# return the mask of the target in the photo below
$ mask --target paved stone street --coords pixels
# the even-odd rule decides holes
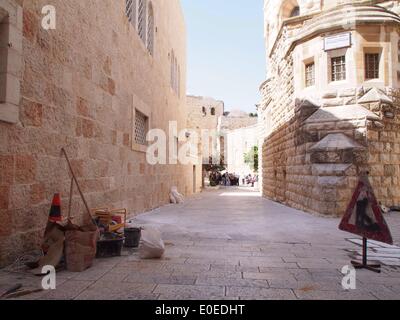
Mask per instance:
[[[384,267],[382,275],[366,271],[357,271],[357,290],[344,291],[341,286],[342,276],[339,270],[350,261],[346,249],[359,249],[345,239],[354,237],[338,230],[339,219],[319,217],[298,211],[264,199],[248,189],[233,188],[206,192],[189,199],[182,205],[170,205],[136,217],[137,224],[155,226],[161,229],[166,243],[166,254],[162,260],[140,260],[135,252],[127,252],[121,257],[96,261],[94,267],[82,273],[59,272],[57,290],[44,292],[25,297],[31,299],[400,299],[400,272],[394,268]],[[394,213],[387,216],[396,244],[400,244],[400,213]],[[0,283],[12,275],[1,272]]]

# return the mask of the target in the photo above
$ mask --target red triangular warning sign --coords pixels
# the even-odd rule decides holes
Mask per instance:
[[[389,244],[393,244],[392,236],[378,204],[371,185],[367,177],[361,177],[345,214],[339,226],[339,229],[345,231],[361,236],[365,238]]]

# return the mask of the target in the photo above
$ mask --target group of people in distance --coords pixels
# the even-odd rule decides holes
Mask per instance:
[[[254,184],[258,181],[258,177],[257,175],[251,176],[253,175],[249,174],[245,176],[240,179],[240,176],[234,173],[224,172],[226,173],[222,174],[219,172],[211,172],[210,175],[210,181],[212,181],[214,185],[233,186],[239,186],[241,181],[243,185],[250,185],[254,188]]]

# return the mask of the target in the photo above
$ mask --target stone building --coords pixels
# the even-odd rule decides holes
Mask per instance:
[[[265,0],[265,32],[267,63],[267,78],[260,88],[263,97],[259,109],[259,119],[263,134],[261,155],[264,196],[302,210],[329,215],[342,215],[351,197],[360,174],[367,171],[379,201],[388,206],[400,204],[399,166],[400,162],[399,98],[400,70],[400,43],[399,39],[400,9],[399,1],[353,1],[287,0],[283,1]]]
[[[187,128],[195,131],[199,139],[197,147],[198,155],[198,163],[194,168],[196,179],[196,191],[200,191],[204,186],[204,180],[206,176],[206,171],[203,165],[210,163],[210,157],[214,161],[218,161],[217,157],[221,156],[221,148],[218,127],[219,122],[224,113],[224,102],[208,97],[206,97],[187,95]],[[204,139],[208,139],[208,147],[205,148],[205,143]]]
[[[232,130],[227,132],[226,136],[227,156],[227,171],[231,173],[235,173],[242,178],[250,174],[255,174],[254,167],[252,167],[247,163],[245,161],[245,154],[250,153],[258,145],[259,131],[259,127],[256,123],[255,125],[245,127]]]
[[[132,213],[139,213],[169,203],[169,189],[175,184],[184,195],[193,193],[193,171],[190,165],[149,165],[146,160],[146,134],[149,129],[158,128],[168,132],[168,120],[178,121],[178,129],[186,128],[186,39],[184,19],[179,0],[104,0],[100,1],[58,0],[0,0],[0,238],[0,265],[10,262],[20,253],[36,248],[40,244],[53,194],[60,191],[64,210],[69,194],[70,176],[60,150],[66,148],[90,207],[125,207]],[[77,223],[81,222],[82,203],[75,193],[73,204],[73,214]],[[42,22],[48,22],[55,13],[55,29],[44,28]]]
[[[233,111],[225,113],[225,115],[224,116],[220,118],[220,121],[218,125],[219,130],[224,132],[228,131],[242,128],[255,125],[258,121],[257,117],[240,110],[233,110]]]
[[[233,130],[248,127],[257,124],[257,117],[251,116],[246,112],[238,110],[234,110],[230,112],[225,112],[225,105],[223,101],[213,99],[209,97],[195,96],[187,95],[187,123],[188,129],[194,130],[197,134],[199,138],[198,151],[198,157],[202,164],[209,164],[211,159],[213,164],[218,163],[227,166],[228,148],[226,144],[228,133]],[[202,185],[204,188],[204,178],[206,174],[204,166],[196,166],[197,178],[197,191]],[[237,145],[243,142],[238,135],[231,135],[231,138],[238,138]],[[206,138],[208,138],[208,147],[204,149]],[[204,133],[208,132],[209,136],[205,137]]]

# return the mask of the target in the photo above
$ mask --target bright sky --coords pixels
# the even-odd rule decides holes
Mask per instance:
[[[188,42],[188,94],[212,97],[225,102],[226,110],[241,109],[247,112],[255,112],[255,104],[260,102],[259,87],[265,78],[265,55],[263,35],[263,0],[182,0],[187,30]]]

